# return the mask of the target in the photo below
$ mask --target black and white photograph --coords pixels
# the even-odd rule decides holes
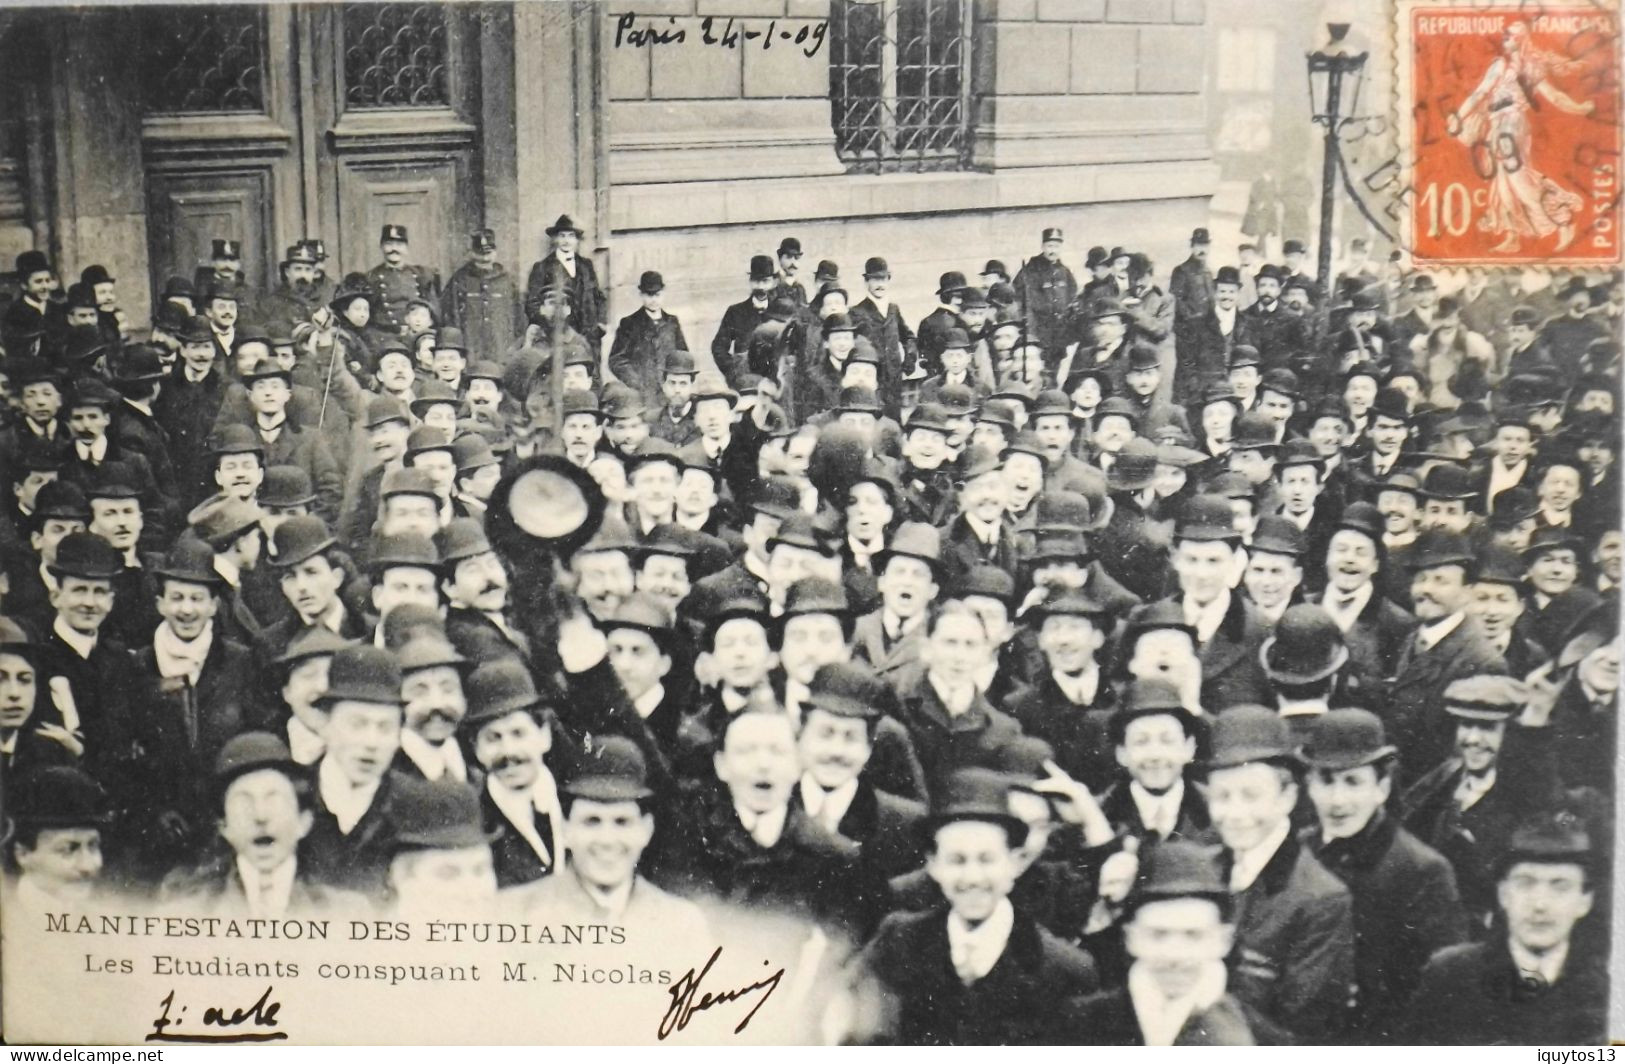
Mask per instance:
[[[1606,0],[557,0],[0,5],[0,1041],[12,1046],[1479,1046],[1600,1047],[1623,1038],[1614,867],[1620,746],[1622,159],[1620,8]]]

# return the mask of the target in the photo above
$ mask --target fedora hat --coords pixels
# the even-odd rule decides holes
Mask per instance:
[[[1210,755],[1204,765],[1209,771],[1262,762],[1297,769],[1299,763],[1288,724],[1276,711],[1258,705],[1244,704],[1231,707],[1220,713],[1214,721],[1210,737]]]
[[[1142,490],[1147,487],[1156,479],[1158,459],[1157,446],[1150,441],[1142,437],[1135,437],[1120,450],[1107,473],[1107,481],[1110,491],[1129,492]]]
[[[1323,608],[1310,604],[1296,604],[1287,609],[1271,635],[1260,645],[1259,658],[1270,681],[1289,686],[1299,686],[1317,683],[1336,673],[1350,658],[1341,628]]]
[[[1368,710],[1357,708],[1332,709],[1313,723],[1307,740],[1300,751],[1302,759],[1308,768],[1336,772],[1381,763],[1397,754],[1397,747],[1387,742],[1382,720]]]
[[[475,789],[451,779],[433,781],[412,779],[409,786],[402,786],[392,792],[391,814],[395,829],[391,844],[393,851],[474,849],[488,846],[496,834],[485,831],[480,799]]]
[[[931,836],[947,824],[968,820],[992,823],[1004,828],[1013,848],[1025,842],[1028,830],[1027,825],[1009,811],[1010,780],[1003,774],[990,769],[973,767],[955,770],[943,784],[924,822],[925,829]]]
[[[401,670],[395,656],[387,650],[367,644],[352,644],[334,652],[330,666],[328,690],[317,701],[324,709],[340,701],[353,701],[396,706],[401,705]]]
[[[581,756],[574,775],[562,786],[563,792],[574,798],[603,802],[641,801],[653,796],[654,792],[648,785],[646,759],[637,744],[630,739],[619,735],[603,735],[595,738]]]

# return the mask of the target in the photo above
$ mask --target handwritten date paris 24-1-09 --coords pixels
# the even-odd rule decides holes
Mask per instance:
[[[816,56],[824,43],[827,32],[827,20],[736,19],[709,16],[697,19],[684,19],[673,16],[640,19],[634,12],[617,16],[613,45],[617,48],[650,48],[691,45],[728,49],[758,47],[765,51],[774,48],[797,48],[809,59]]]

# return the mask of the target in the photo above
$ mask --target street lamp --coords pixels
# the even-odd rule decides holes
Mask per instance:
[[[1365,52],[1353,53],[1345,40],[1350,27],[1349,23],[1327,23],[1329,41],[1325,49],[1307,54],[1311,107],[1314,122],[1325,127],[1318,258],[1318,280],[1323,293],[1330,294],[1331,253],[1334,207],[1334,192],[1339,162],[1338,139],[1342,126],[1358,115],[1359,94],[1364,80],[1364,67],[1369,54]],[[1344,81],[1346,77],[1353,79],[1352,90],[1348,94],[1347,114],[1343,114],[1344,98]]]

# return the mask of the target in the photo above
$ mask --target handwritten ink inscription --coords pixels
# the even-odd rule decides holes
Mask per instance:
[[[758,990],[763,991],[761,997],[733,1030],[736,1035],[742,1032],[776,989],[785,973],[783,968],[779,968],[766,978],[737,989],[700,994],[701,983],[722,954],[722,949],[719,945],[698,972],[691,968],[667,990],[672,1002],[661,1021],[657,1032],[659,1039],[664,1040],[673,1033],[685,1029],[694,1013],[739,1000]]]
[[[749,20],[709,16],[696,20],[668,16],[661,22],[646,18],[640,27],[636,13],[625,13],[617,17],[614,41],[615,48],[647,48],[690,45],[734,50],[746,47],[759,47],[766,52],[775,46],[799,48],[806,58],[814,58],[823,46],[827,32],[827,20],[803,22],[793,28],[779,25],[779,19]]]
[[[280,1041],[289,1038],[283,1030],[264,1031],[251,1028],[277,1028],[281,1004],[271,999],[273,988],[268,986],[256,1002],[246,1008],[239,1007],[209,1006],[203,1010],[201,1025],[205,1030],[200,1033],[184,1033],[174,1029],[185,1025],[188,1006],[182,1004],[177,1007],[173,990],[160,1001],[161,1011],[145,1041],[176,1043],[228,1043]],[[250,1029],[234,1030],[248,1024]]]

